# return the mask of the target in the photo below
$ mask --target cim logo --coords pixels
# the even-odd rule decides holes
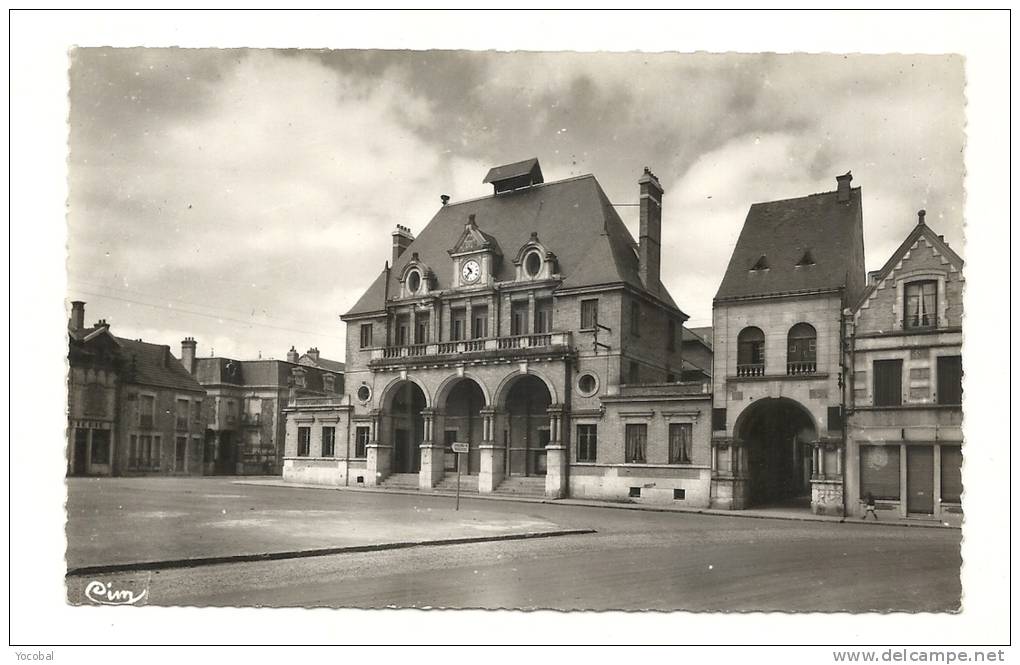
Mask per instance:
[[[137,603],[147,596],[147,588],[138,594],[126,589],[115,589],[112,583],[107,583],[99,581],[93,580],[86,587],[84,593],[87,598],[95,604],[104,605],[132,605]]]

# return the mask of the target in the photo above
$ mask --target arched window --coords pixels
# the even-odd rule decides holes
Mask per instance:
[[[787,375],[809,374],[816,372],[816,344],[817,334],[815,328],[809,324],[801,322],[794,325],[788,333]]]
[[[743,329],[738,336],[738,348],[737,371],[738,376],[759,376],[764,375],[765,363],[765,335],[759,328],[751,326]]]

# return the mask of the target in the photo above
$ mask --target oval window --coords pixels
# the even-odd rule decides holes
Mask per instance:
[[[525,259],[525,269],[528,275],[532,277],[536,276],[540,272],[542,263],[541,258],[538,252],[530,252]]]
[[[421,278],[419,272],[413,271],[407,276],[407,287],[411,293],[417,293],[421,285]]]
[[[580,376],[577,383],[578,388],[582,395],[587,396],[593,395],[596,391],[598,387],[598,381],[594,374],[587,373]]]
[[[371,397],[371,389],[367,385],[363,385],[358,388],[357,394],[358,399],[362,402],[368,402]]]

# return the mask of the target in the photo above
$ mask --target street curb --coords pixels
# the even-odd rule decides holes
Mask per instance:
[[[689,508],[671,508],[651,505],[627,504],[604,501],[582,501],[570,499],[552,499],[501,495],[497,496],[474,493],[461,493],[461,499],[478,499],[496,501],[509,501],[553,505],[642,511],[681,514],[693,514],[750,519],[798,521],[837,524],[853,524],[882,527],[893,527],[961,530],[962,526],[943,524],[944,523],[858,521],[849,517],[829,517],[809,515],[802,516],[790,515],[769,515],[749,513],[745,511],[735,511]],[[286,489],[300,489],[325,490],[391,494],[410,496],[452,498],[456,496],[454,493],[444,492],[358,487],[288,483],[284,481],[268,482],[257,482],[242,480],[234,480],[231,484]]]
[[[120,572],[191,568],[210,565],[245,562],[255,562],[317,557],[351,553],[359,553],[420,547],[442,546],[546,538],[573,535],[584,535],[597,533],[596,529],[566,529],[543,532],[528,532],[524,533],[417,541],[408,541],[376,544],[250,554],[218,556],[131,563],[88,566],[72,568],[65,573],[65,577],[105,574]]]

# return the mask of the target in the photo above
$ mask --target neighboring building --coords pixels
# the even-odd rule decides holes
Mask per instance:
[[[853,311],[852,350],[850,355],[849,432],[846,473],[850,513],[861,515],[860,499],[869,492],[875,497],[878,509],[891,509],[897,517],[920,515],[944,519],[961,512],[962,418],[962,322],[963,260],[926,223],[923,209],[916,226],[882,268],[871,275],[870,284]]]
[[[417,237],[402,225],[393,232],[392,259],[343,319],[347,324],[347,399],[297,399],[289,409],[284,479],[331,484],[396,485],[426,489],[447,486],[458,465],[451,444],[469,442],[471,450],[460,462],[465,481],[484,493],[503,491],[674,502],[706,507],[710,480],[708,433],[710,402],[707,384],[677,382],[683,370],[682,338],[685,316],[660,282],[661,211],[663,188],[647,168],[640,179],[640,234],[635,242],[594,177],[587,175],[545,184],[537,159],[492,168],[484,181],[495,187],[492,196],[443,205]]]
[[[183,363],[208,392],[207,415],[208,427],[205,432],[203,460],[205,473],[209,475],[279,475],[282,471],[286,422],[282,411],[288,402],[298,396],[328,396],[342,394],[344,387],[343,363],[320,358],[317,349],[311,349],[301,358],[293,347],[285,360],[238,360],[221,357],[196,358],[197,342],[189,337],[181,342]]]
[[[682,345],[683,369],[681,380],[698,382],[711,381],[713,357],[712,344],[712,327],[699,327],[697,328],[684,328]]]
[[[865,288],[864,246],[860,188],[851,188],[851,174],[838,177],[836,191],[752,205],[713,303],[713,366],[712,505],[732,509],[779,502],[810,504],[815,513],[840,514],[844,511],[843,481],[843,384],[842,311],[857,302]]]
[[[84,302],[74,301],[69,328],[69,428],[68,475],[124,476],[129,475],[198,475],[202,473],[202,444],[205,427],[203,408],[205,392],[171,353],[169,347],[115,337],[104,319],[89,328],[84,327]]]

